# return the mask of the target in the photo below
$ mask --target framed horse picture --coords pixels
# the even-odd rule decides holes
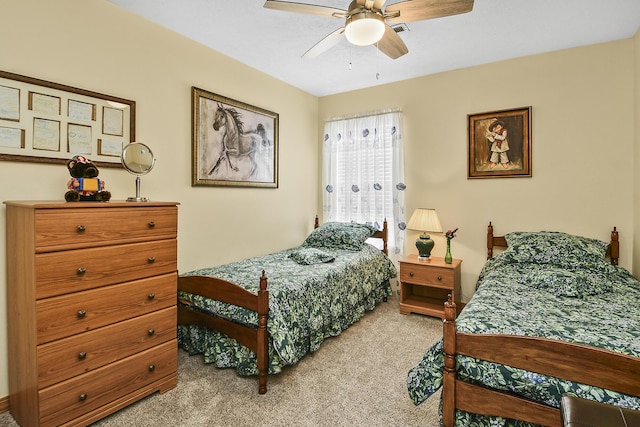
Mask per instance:
[[[279,114],[200,89],[192,86],[192,186],[236,186],[278,188],[278,138]]]

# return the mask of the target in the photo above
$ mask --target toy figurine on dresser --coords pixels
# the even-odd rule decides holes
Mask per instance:
[[[99,169],[93,162],[84,156],[76,155],[66,163],[71,177],[67,184],[68,191],[64,194],[66,202],[89,201],[101,201],[105,202],[109,201],[111,197],[111,193],[105,190],[105,184],[103,180],[97,178],[99,174]]]

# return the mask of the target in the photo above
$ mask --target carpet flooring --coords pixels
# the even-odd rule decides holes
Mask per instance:
[[[424,352],[442,335],[442,323],[440,319],[412,314],[407,316],[399,314],[399,299],[394,295],[337,337],[326,340],[318,351],[307,355],[295,366],[287,367],[279,374],[268,376],[268,394],[257,395],[257,377],[240,377],[234,370],[217,368],[204,364],[201,356],[189,356],[185,351],[179,350],[178,387],[164,394],[156,393],[94,424],[101,427],[174,426],[214,427],[219,426],[368,426],[413,426],[434,427],[439,425],[438,416],[439,395],[435,395],[420,406],[414,406],[408,396],[406,385],[407,371],[421,359]],[[0,427],[14,427],[18,425],[6,411],[0,415]]]

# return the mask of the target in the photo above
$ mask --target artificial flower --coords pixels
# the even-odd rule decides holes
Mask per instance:
[[[449,240],[454,238],[455,236],[455,234],[458,230],[458,228],[453,229],[455,230],[447,230],[446,234],[445,232],[445,237]]]

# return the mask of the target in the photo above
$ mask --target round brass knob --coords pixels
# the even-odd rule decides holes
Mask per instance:
[[[86,268],[84,267],[79,267],[77,270],[77,274],[80,275],[82,275],[86,273]]]
[[[151,364],[152,365],[149,365],[148,369],[151,373],[152,372],[155,370],[155,365]]]
[[[87,354],[86,352],[80,352],[78,355],[78,359],[80,360],[84,360],[86,358]]]
[[[148,263],[154,263],[156,259],[154,256],[150,256],[149,258],[148,256]]]
[[[150,228],[154,228],[156,224],[155,223],[154,221],[150,221],[148,224],[149,229]]]
[[[86,316],[87,312],[84,310],[79,310],[77,313],[77,317],[80,318],[84,318]]]
[[[443,280],[442,279],[442,276],[438,276],[437,279],[439,281]]]
[[[77,232],[81,233],[85,231],[86,229],[87,228],[83,225],[78,225],[77,228]]]
[[[148,335],[151,336],[153,336],[155,334],[155,330],[153,329],[149,329],[148,331]]]
[[[412,273],[411,271],[409,274],[410,277],[413,277],[414,275],[413,271]]]
[[[155,298],[155,294],[153,293],[149,293],[148,296],[148,300],[153,300]]]
[[[86,400],[88,396],[86,393],[84,393],[79,395],[79,401],[81,401],[81,402]]]

